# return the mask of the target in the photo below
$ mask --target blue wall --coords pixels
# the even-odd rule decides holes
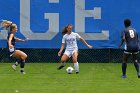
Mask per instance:
[[[23,39],[27,37],[27,38],[31,39],[28,42],[24,43],[17,43],[17,47],[20,48],[60,48],[61,44],[62,34],[61,36],[61,31],[64,26],[68,24],[72,24],[73,26],[73,31],[78,33],[90,44],[94,46],[94,48],[118,48],[120,41],[120,34],[124,27],[123,24],[123,20],[126,18],[130,18],[132,21],[132,26],[138,31],[140,31],[140,22],[139,24],[140,16],[140,4],[139,6],[140,1],[136,0],[135,1],[131,0],[1,0],[0,7],[0,19],[5,19],[10,20],[18,25],[18,31],[16,34],[16,36]],[[6,30],[5,32],[1,30],[0,33],[0,47],[3,47],[2,48],[6,46],[6,39],[5,35],[7,34]],[[87,48],[80,42],[78,42],[79,49],[80,48]]]

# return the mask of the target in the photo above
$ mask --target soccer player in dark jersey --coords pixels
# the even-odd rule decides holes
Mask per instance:
[[[120,49],[122,46],[124,42],[125,44],[123,57],[122,70],[122,78],[126,78],[126,72],[127,64],[128,56],[131,55],[132,55],[132,60],[136,69],[138,78],[140,78],[139,65],[137,59],[137,54],[139,49],[139,45],[138,42],[139,42],[138,38],[138,34],[135,29],[131,27],[131,23],[130,19],[125,19],[124,21],[125,29],[123,30],[122,37],[122,42],[121,40]]]
[[[26,60],[27,56],[24,52],[20,50],[16,50],[15,45],[16,41],[21,42],[25,42],[28,40],[23,40],[15,37],[15,32],[17,32],[17,25],[16,24],[13,24],[9,25],[9,28],[10,32],[8,33],[7,42],[7,47],[10,54],[10,57],[15,57],[17,60],[17,62],[13,65],[12,66],[13,69],[16,70],[16,66],[19,64],[20,64],[20,68],[21,68],[20,72],[23,74],[27,74],[24,72],[25,58]]]

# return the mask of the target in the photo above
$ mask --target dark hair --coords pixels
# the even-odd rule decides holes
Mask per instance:
[[[125,19],[124,22],[125,27],[129,27],[131,24],[131,20],[129,19]]]
[[[62,35],[65,35],[67,32],[67,27],[64,27],[62,31]]]
[[[67,30],[68,26],[72,26],[73,25],[69,24],[68,25],[64,27],[62,31],[62,35],[65,35],[68,31]]]

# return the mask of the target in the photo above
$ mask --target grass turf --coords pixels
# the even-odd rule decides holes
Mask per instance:
[[[73,64],[67,64],[67,66],[61,70],[56,70],[56,68],[60,65],[56,63],[27,63],[26,66],[26,75],[21,75],[19,72],[19,66],[15,72],[11,68],[11,64],[9,63],[1,63],[0,66],[0,93],[139,93],[140,89],[140,78],[137,78],[136,71],[133,64],[128,64],[127,73],[127,78],[124,79],[120,78],[121,74],[121,64],[113,63],[104,63],[106,64],[100,63],[80,63],[80,72],[77,76],[75,73],[71,74],[66,74],[65,70],[69,65],[73,66]]]

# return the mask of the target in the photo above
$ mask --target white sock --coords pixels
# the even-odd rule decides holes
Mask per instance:
[[[74,67],[76,72],[79,72],[79,63],[77,61],[75,64],[74,62]]]
[[[20,68],[20,70],[24,71],[24,68]]]
[[[17,67],[18,63],[18,62],[16,62],[15,64]]]

